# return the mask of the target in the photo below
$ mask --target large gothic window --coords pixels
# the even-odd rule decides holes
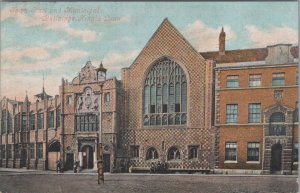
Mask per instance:
[[[144,125],[148,126],[151,125],[182,125],[186,124],[187,116],[187,88],[186,77],[183,71],[179,65],[175,62],[165,58],[154,65],[148,74],[145,81],[144,86]]]

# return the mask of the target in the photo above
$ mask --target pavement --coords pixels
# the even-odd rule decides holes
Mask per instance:
[[[47,171],[20,169],[4,168],[0,168],[0,193],[103,193],[178,193],[296,193],[298,189],[297,179],[297,175],[231,175],[199,174],[147,174],[137,173],[133,174],[125,173],[104,173],[105,184],[97,185],[97,174],[95,170],[84,170],[79,173],[73,173],[73,171],[67,171],[63,173],[57,173],[54,171]]]

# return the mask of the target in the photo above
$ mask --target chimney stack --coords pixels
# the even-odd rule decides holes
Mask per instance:
[[[224,29],[223,26],[219,36],[219,55],[225,55],[225,46],[226,32],[225,34]]]

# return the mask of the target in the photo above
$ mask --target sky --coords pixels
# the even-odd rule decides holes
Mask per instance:
[[[177,28],[196,50],[201,52],[218,50],[218,36],[223,26],[226,33],[226,50],[254,48],[259,48],[279,43],[285,43],[298,44],[298,9],[297,2],[172,2],[42,2],[1,2],[1,59],[0,78],[1,82],[0,97],[5,96],[12,99],[24,100],[27,91],[30,100],[34,100],[34,95],[42,91],[43,73],[45,77],[45,88],[47,93],[53,96],[59,93],[59,86],[62,78],[72,81],[89,59],[95,67],[99,65],[101,61],[108,70],[107,77],[116,77],[120,79],[121,68],[129,67],[155,31],[166,17]]]

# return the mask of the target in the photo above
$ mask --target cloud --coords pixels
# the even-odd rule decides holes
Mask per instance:
[[[138,50],[131,50],[133,51],[123,52],[111,52],[106,55],[103,59],[102,62],[105,68],[107,68],[108,74],[119,77],[120,78],[121,67],[122,68],[127,67],[131,65],[131,64],[138,55],[140,51]],[[95,60],[97,61],[92,61],[92,62],[94,66],[98,66],[99,65],[101,61],[99,60]]]
[[[44,12],[39,11],[35,11],[32,16],[25,15],[25,14],[21,12],[15,13],[17,12],[12,12],[8,9],[4,9],[1,13],[1,22],[6,21],[4,20],[12,19],[16,21],[21,25],[25,27],[43,26],[46,29],[55,31],[59,31],[65,33],[70,36],[80,38],[85,42],[91,42],[95,40],[96,40],[97,36],[96,31],[75,29],[70,26],[71,17],[63,17],[55,18],[51,17]]]
[[[19,100],[24,100],[25,96],[25,91],[28,90],[29,99],[33,101],[33,95],[41,92],[42,86],[42,71],[47,73],[45,84],[46,92],[51,95],[59,94],[59,86],[61,82],[61,77],[68,77],[65,72],[69,72],[73,70],[72,66],[76,65],[76,63],[90,54],[86,52],[78,50],[67,50],[69,51],[64,51],[56,57],[39,60],[35,62],[31,63],[27,63],[17,62],[12,65],[6,64],[1,66],[1,77],[0,75],[1,88],[0,92],[2,96],[4,95],[10,98],[14,99],[15,96]],[[19,88],[17,89],[11,89],[13,88]]]
[[[212,28],[208,26],[200,20],[196,20],[194,23],[187,25],[186,29],[183,32],[183,34],[187,39],[195,48],[197,50],[202,52],[207,51],[213,51],[218,50],[218,46],[219,34],[221,30],[221,27],[217,28]],[[225,25],[224,28],[225,33],[226,31],[226,41],[231,41],[236,39],[237,35],[232,31],[230,27]]]
[[[21,49],[9,48],[6,49],[1,52],[1,62],[5,63],[7,62],[9,63],[19,61],[19,60],[27,57],[28,58],[34,59],[36,60],[40,60],[48,58],[50,57],[49,49],[58,49],[67,43],[65,41],[61,41],[59,42],[54,44],[54,43],[43,44],[42,46],[38,46]]]
[[[253,25],[249,25],[244,28],[247,32],[251,45],[251,46],[256,47],[265,47],[269,45],[272,45],[280,43],[284,43],[297,44],[298,42],[298,34],[297,30],[287,27],[275,27],[270,30],[266,31],[264,31]]]
[[[34,102],[34,95],[40,93],[42,90],[42,74],[39,75],[41,76],[31,76],[24,74],[16,76],[15,76],[8,74],[3,74],[1,78],[1,99],[4,95],[5,96],[11,99],[15,99],[20,100],[24,100],[25,98],[26,91],[28,92],[28,96],[30,101]],[[57,77],[56,73],[55,75],[50,75],[45,77],[45,89],[47,93],[53,96],[57,94],[59,94],[59,86],[61,83],[61,79]],[[11,89],[13,88],[19,88],[17,89]]]
[[[132,43],[134,40],[132,38],[125,36],[123,36],[119,38],[112,41],[112,42],[116,44],[123,43]]]
[[[118,52],[114,52],[108,53],[106,57],[104,57],[103,62],[103,64],[107,66],[108,68],[109,69],[113,71],[120,71],[121,68],[130,66],[130,65],[137,56],[139,52],[138,50],[135,50],[131,51],[122,53]]]
[[[86,52],[78,50],[69,50],[67,51],[63,51],[59,56],[48,59],[43,60],[39,60],[35,62],[29,63],[16,62],[11,65],[6,64],[1,67],[2,73],[11,73],[15,71],[15,69],[17,69],[21,72],[23,73],[36,71],[43,70],[56,69],[64,66],[64,64],[70,64],[75,61],[77,61],[88,56],[90,54]]]

